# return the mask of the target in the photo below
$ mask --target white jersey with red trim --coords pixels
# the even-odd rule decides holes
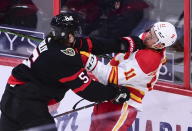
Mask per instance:
[[[126,86],[130,89],[131,93],[131,96],[129,101],[128,102],[129,104],[139,110],[143,109],[141,108],[142,99],[144,97],[145,93],[153,89],[153,87],[158,78],[161,65],[162,65],[162,61],[164,58],[165,50],[158,52],[154,50],[148,49],[142,49],[144,50],[139,50],[133,53],[134,54],[124,53],[120,53],[115,56],[108,65],[104,65],[102,62],[98,62],[97,66],[96,67],[92,72],[96,77],[98,81],[104,84],[112,83],[120,85]]]

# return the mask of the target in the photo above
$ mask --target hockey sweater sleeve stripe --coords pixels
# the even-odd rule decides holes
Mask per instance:
[[[21,81],[17,79],[12,75],[11,75],[8,80],[8,84],[13,85],[18,85],[25,84],[27,82]]]
[[[76,79],[83,70],[86,70],[83,68],[82,67],[79,71],[71,76],[65,77],[58,80],[62,83],[63,83],[71,81]]]
[[[113,66],[110,73],[108,81],[108,83],[117,84],[118,84],[118,68],[115,66]]]
[[[143,98],[145,94],[145,92],[130,86],[126,86],[130,91],[131,92],[130,95],[130,99],[131,99],[139,103],[141,103]]]
[[[88,88],[89,84],[90,86],[91,80],[89,80],[88,83],[83,84],[83,85],[78,88],[74,89],[73,91],[76,93],[80,92],[86,89],[87,86]]]
[[[88,52],[92,52],[93,46],[93,44],[90,38],[86,38],[86,39],[88,46]]]
[[[139,103],[142,103],[142,98],[141,98],[137,96],[133,93],[130,93],[130,99],[131,99]]]

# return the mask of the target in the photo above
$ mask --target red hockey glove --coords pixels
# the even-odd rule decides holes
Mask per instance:
[[[86,70],[89,71],[93,71],[96,66],[98,62],[98,60],[96,56],[90,53],[84,51],[80,51],[82,62],[85,67]]]
[[[135,36],[132,36],[128,37],[122,37],[121,39],[129,45],[127,45],[128,51],[129,52],[134,52],[139,49],[144,49],[145,48],[145,44],[144,46],[143,42],[139,37]]]

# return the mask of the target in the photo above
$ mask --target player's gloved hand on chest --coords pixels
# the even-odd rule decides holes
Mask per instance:
[[[143,42],[139,37],[135,36],[132,36],[128,37],[124,37],[120,38],[124,41],[122,42],[126,42],[128,50],[126,51],[130,52],[134,52],[139,49],[144,49],[146,47]]]
[[[90,53],[84,51],[80,51],[80,55],[81,55],[82,62],[84,66],[87,71],[93,71],[96,66],[98,62],[98,60],[96,56]]]
[[[130,98],[130,93],[129,89],[123,86],[118,86],[118,90],[117,95],[112,101],[112,103],[117,104],[123,104],[124,102],[129,100]]]

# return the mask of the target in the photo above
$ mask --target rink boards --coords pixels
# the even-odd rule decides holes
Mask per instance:
[[[131,131],[192,131],[192,106],[192,101],[191,97],[185,96],[155,90],[150,92],[145,97],[143,103],[143,111],[138,114],[137,118],[131,127]],[[59,117],[55,119],[59,131],[87,131],[89,128],[91,117],[92,107],[86,109]],[[58,107],[59,108],[51,108],[55,110],[51,115],[55,115],[71,110],[74,104],[81,99],[81,98],[76,95],[71,91],[68,91]],[[0,66],[0,75],[1,73],[0,82],[0,88],[1,86],[0,95],[0,99],[5,87],[6,81],[10,74],[12,67],[6,66]],[[87,101],[82,101],[77,107],[81,107],[91,103]]]

